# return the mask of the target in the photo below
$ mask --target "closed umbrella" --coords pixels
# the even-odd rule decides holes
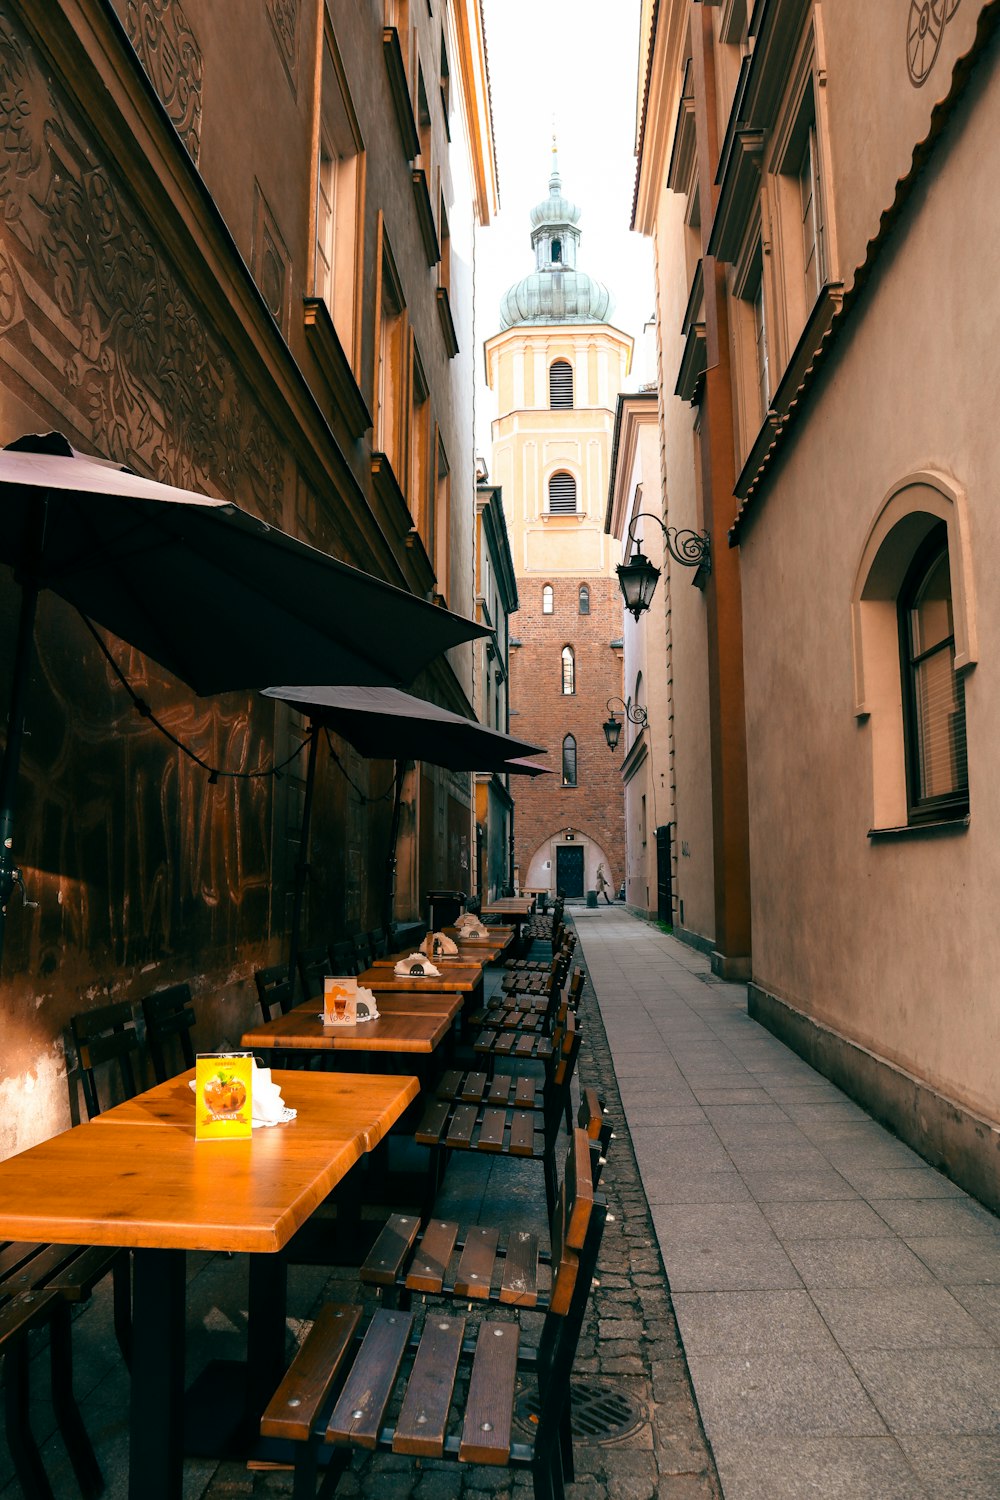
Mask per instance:
[[[282,700],[313,720],[313,736],[309,753],[299,860],[296,876],[289,961],[289,979],[294,980],[303,894],[308,865],[309,832],[316,757],[316,730],[319,726],[335,731],[368,758],[390,758],[396,761],[419,760],[457,771],[503,771],[513,761],[539,751],[539,747],[494,730],[435,705],[392,688],[340,687],[300,687],[288,685],[265,688],[265,695]],[[391,918],[392,886],[402,778],[397,772],[389,864],[389,887],[386,898],[386,926]]]
[[[22,592],[4,759],[0,772],[0,957],[9,895],[18,876],[13,855],[14,804],[38,592],[51,589],[93,620],[157,660],[201,695],[262,686],[271,682],[405,683],[443,650],[488,633],[485,628],[377,580],[284,533],[228,502],[140,477],[123,466],[77,454],[62,434],[24,436],[0,452],[0,560],[13,568]]]

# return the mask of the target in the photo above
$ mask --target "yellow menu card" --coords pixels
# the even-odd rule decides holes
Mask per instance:
[[[249,1053],[199,1054],[196,1059],[196,1140],[244,1139],[251,1137],[252,1081],[253,1055]]]

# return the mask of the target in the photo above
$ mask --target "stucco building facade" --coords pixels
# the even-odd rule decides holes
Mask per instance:
[[[783,0],[645,5],[636,222],[656,240],[667,501],[672,522],[710,528],[714,579],[728,568],[742,636],[740,696],[745,698],[747,897],[752,926],[751,1011],[987,1203],[1000,1203],[1000,1006],[996,1000],[997,940],[990,905],[999,824],[990,755],[998,697],[994,659],[1000,628],[995,589],[997,433],[992,399],[998,357],[982,302],[998,265],[996,178],[1000,115],[999,10],[986,3],[887,6]],[[710,757],[712,798],[718,799],[725,752],[713,715],[680,700],[681,676],[712,675],[698,632],[671,631],[679,824],[683,762]]]
[[[502,330],[485,344],[487,380],[497,396],[491,474],[501,488],[519,597],[519,611],[511,644],[510,693],[513,734],[545,748],[553,774],[516,788],[515,861],[520,887],[582,896],[593,888],[599,863],[616,891],[625,873],[621,782],[613,770],[602,728],[608,697],[621,695],[622,604],[614,572],[614,545],[602,531],[616,399],[630,366],[633,340],[610,324],[611,300],[608,289],[578,268],[579,209],[564,196],[554,148],[548,195],[531,214],[536,269],[511,287],[501,303]]]
[[[0,113],[6,149],[0,167],[0,440],[58,427],[79,450],[127,462],[141,472],[233,499],[258,516],[396,585],[472,615],[474,524],[472,269],[476,229],[494,213],[496,188],[481,7],[470,0],[430,8],[400,0],[360,8],[297,0],[248,7],[235,33],[227,9],[207,1],[15,0],[0,17]],[[199,1046],[237,1035],[255,1007],[252,969],[279,960],[285,948],[302,797],[302,770],[296,761],[280,780],[212,783],[137,716],[77,618],[54,598],[42,597],[29,733],[18,792],[19,856],[36,910],[12,908],[4,960],[0,1151],[22,1148],[69,1120],[62,1032],[71,1013],[188,979],[199,1010]],[[380,924],[392,803],[392,763],[369,764],[339,745],[339,766],[320,758],[305,936],[316,941]],[[287,757],[303,729],[286,708],[247,694],[197,701],[153,662],[112,641],[116,662],[173,732],[215,763],[248,770]],[[455,884],[468,866],[473,826],[473,783],[425,769],[406,779],[396,915],[417,915],[422,884]],[[458,712],[472,712],[472,648],[441,658],[415,689]],[[12,640],[18,589],[2,570],[0,628]],[[6,702],[10,666],[0,662],[0,693]]]

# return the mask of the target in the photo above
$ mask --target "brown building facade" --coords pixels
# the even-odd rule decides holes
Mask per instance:
[[[56,427],[81,451],[126,462],[140,472],[220,496],[395,585],[473,613],[472,270],[475,228],[492,214],[496,190],[479,4],[337,6],[318,0],[270,0],[241,14],[238,32],[213,1],[14,0],[0,19],[0,441]],[[18,799],[18,854],[35,910],[13,904],[4,957],[0,1152],[46,1137],[70,1117],[62,1034],[71,1013],[188,979],[198,1004],[200,1047],[237,1036],[254,1006],[252,971],[284,953],[302,800],[302,764],[294,760],[281,779],[209,780],[135,712],[108,664],[71,610],[43,594]],[[338,764],[320,756],[306,936],[364,930],[382,921],[393,764],[369,764],[341,745]],[[198,701],[152,661],[111,639],[114,661],[173,733],[214,765],[247,771],[285,759],[301,743],[302,723],[254,694]],[[451,883],[472,840],[472,787],[429,771],[406,782],[397,916],[417,914],[421,881]],[[473,669],[468,649],[441,660],[416,690],[468,713]],[[7,569],[0,581],[0,631],[12,642],[18,591]],[[0,702],[9,692],[8,654],[0,662]]]
[[[665,520],[711,531],[713,577],[702,603],[673,568],[669,658],[679,840],[691,826],[690,861],[678,860],[678,895],[713,889],[717,917],[732,906],[753,933],[750,1010],[917,1149],[992,1206],[1000,1205],[1000,950],[991,900],[999,835],[994,757],[998,726],[997,506],[996,343],[987,332],[1000,258],[995,189],[1000,135],[1000,7],[973,0],[886,6],[855,0],[645,0],[635,224],[656,240]],[[742,883],[702,852],[703,836],[720,808],[742,832]]]

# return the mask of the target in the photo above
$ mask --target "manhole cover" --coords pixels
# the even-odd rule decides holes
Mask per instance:
[[[619,1441],[631,1435],[648,1420],[641,1404],[627,1394],[608,1385],[593,1381],[574,1381],[571,1386],[572,1433],[574,1437],[598,1443]],[[519,1396],[515,1408],[515,1419],[524,1430],[532,1433],[539,1419],[540,1404],[537,1392],[529,1391]]]

